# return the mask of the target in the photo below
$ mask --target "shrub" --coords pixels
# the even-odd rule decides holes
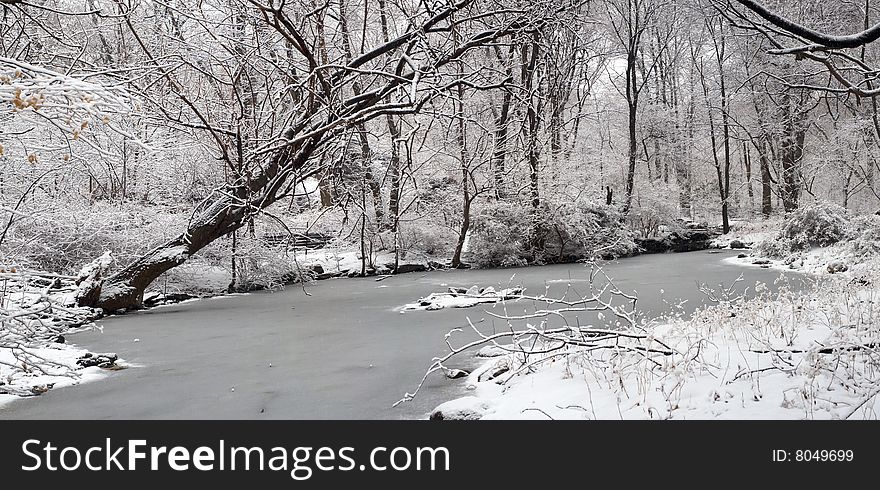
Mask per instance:
[[[862,258],[880,255],[880,216],[873,215],[855,217],[852,221],[854,229],[852,241],[848,245],[853,255]]]
[[[758,243],[755,247],[756,255],[779,259],[788,257],[791,253],[806,250],[814,246],[828,246],[844,240],[850,240],[858,234],[859,226],[867,226],[866,218],[860,218],[850,219],[845,209],[835,204],[824,202],[818,202],[803,207],[787,215],[783,221],[781,231],[775,238]],[[857,222],[866,224],[857,226]]]
[[[834,204],[825,202],[819,202],[801,208],[790,214],[785,220],[780,237],[789,239],[794,249],[805,249],[811,246],[827,246],[849,238],[852,232],[852,226],[844,208]]]
[[[776,237],[778,238],[763,241],[756,244],[754,248],[754,255],[778,259],[786,258],[797,248],[790,239],[782,237]]]
[[[543,253],[545,260],[575,258],[596,258],[609,255],[614,256],[628,255],[636,250],[636,246],[629,231],[623,224],[622,216],[616,208],[581,199],[560,204],[554,213],[545,215],[541,223],[547,233]]]
[[[453,249],[456,239],[456,235],[452,229],[430,222],[423,223],[401,223],[399,231],[399,248],[401,257],[405,258],[408,253],[420,253],[430,256],[437,256],[449,253]],[[389,236],[382,239],[390,249],[393,242],[393,237],[391,232],[384,232]]]
[[[627,217],[630,228],[636,231],[643,237],[656,237],[664,231],[676,231],[681,229],[680,215],[677,203],[664,196],[654,196],[648,192],[639,193],[638,199]],[[667,185],[666,189],[669,196],[673,194]]]
[[[528,241],[532,220],[528,208],[515,201],[497,201],[484,204],[478,213],[472,216],[471,235],[469,245],[470,259],[476,267],[502,266],[503,267],[525,265],[531,257],[528,248]]]
[[[629,231],[623,225],[622,218],[616,209],[584,199],[555,203],[551,202],[539,208],[537,217],[533,216],[531,208],[518,202],[506,201],[486,203],[473,219],[470,247],[471,253],[470,258],[475,265],[480,267],[524,265],[531,262],[538,263],[564,261],[611,255],[615,257],[635,252],[636,246]],[[529,242],[537,230],[535,243]]]
[[[3,245],[4,251],[19,264],[63,274],[75,274],[81,267],[110,250],[117,262],[126,263],[161,243],[183,227],[189,215],[169,214],[168,210],[128,203],[114,204],[99,202],[91,205],[56,202],[44,209],[40,214],[18,220],[11,228]]]

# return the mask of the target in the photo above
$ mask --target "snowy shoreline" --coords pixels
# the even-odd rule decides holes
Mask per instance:
[[[755,247],[776,239],[779,223],[766,223],[717,239],[712,245],[741,251],[739,255],[720,259],[733,265],[802,273],[815,280],[805,292],[783,288],[777,295],[759,289],[757,298],[732,297],[717,291],[714,304],[696,312],[691,319],[671,316],[628,328],[626,332],[639,335],[645,340],[641,348],[656,347],[664,354],[648,355],[618,345],[622,337],[610,335],[607,341],[566,345],[565,340],[548,336],[540,323],[541,314],[512,321],[524,332],[537,331],[539,335],[523,335],[518,344],[487,343],[501,354],[485,361],[463,381],[468,395],[440,404],[430,415],[434,419],[852,419],[880,417],[880,405],[875,404],[880,387],[875,353],[880,342],[880,290],[875,285],[880,275],[874,255],[854,255],[851,250],[860,246],[847,240],[803,250],[784,260],[755,255]],[[593,327],[572,329],[575,337]],[[534,341],[537,348],[524,349],[527,340]]]
[[[115,354],[95,353],[67,341],[66,335],[97,327],[92,322],[104,315],[98,310],[73,305],[76,288],[71,278],[38,272],[17,270],[2,273],[3,293],[0,303],[0,317],[2,324],[0,331],[0,407],[17,399],[36,396],[55,388],[70,386],[103,378],[112,370],[123,369],[130,366]]]
[[[592,343],[590,348],[570,346],[551,353],[517,354],[523,345],[497,344],[505,352],[484,362],[463,381],[469,395],[441,404],[433,411],[431,419],[821,419],[876,418],[880,412],[873,399],[877,394],[876,364],[866,351],[874,351],[878,337],[875,324],[880,295],[876,290],[856,289],[838,283],[831,289],[817,289],[804,295],[792,294],[779,298],[722,302],[697,313],[691,320],[667,320],[641,326],[637,331],[645,335],[647,346],[671,349],[667,353],[650,356],[614,344],[621,339],[612,336],[605,342]],[[548,350],[553,343],[537,343]]]

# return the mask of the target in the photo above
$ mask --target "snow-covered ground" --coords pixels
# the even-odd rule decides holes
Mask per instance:
[[[77,364],[77,360],[90,353],[86,350],[71,344],[46,343],[41,346],[12,348],[0,347],[0,406],[24,396],[33,396],[41,394],[51,389],[75,385],[103,378],[107,373],[107,369],[98,366],[82,367]],[[116,361],[116,367],[128,367],[123,361]]]
[[[329,246],[324,248],[311,250],[306,249],[298,251],[295,255],[296,264],[302,269],[313,270],[318,266],[322,272],[316,275],[326,274],[325,276],[341,276],[360,273],[362,268],[362,256],[359,250],[355,250],[351,244],[344,246]],[[370,260],[366,261],[366,270],[371,270],[378,274],[389,274],[395,265],[395,256],[393,251],[373,252]],[[404,269],[426,269],[439,262],[429,257],[411,255],[398,261],[398,267]]]
[[[778,217],[774,217],[767,220],[758,219],[754,221],[732,221],[730,232],[716,238],[711,241],[710,246],[720,248],[742,248],[742,246],[738,246],[731,247],[732,243],[738,242],[746,247],[751,247],[758,243],[770,239],[776,235],[781,227],[782,218]]]
[[[685,320],[673,318],[637,326],[622,332],[634,336],[596,335],[593,327],[575,328],[563,335],[545,330],[537,317],[530,320],[520,331],[527,332],[511,344],[488,342],[500,356],[490,358],[465,379],[470,395],[442,404],[434,412],[433,418],[506,419],[845,419],[877,418],[880,408],[875,399],[880,389],[880,292],[869,287],[855,285],[841,277],[826,281],[807,293],[784,291],[776,296],[765,291],[753,299],[725,299]]]
[[[740,256],[730,257],[723,259],[729,263],[750,267],[761,267],[784,271],[796,271],[816,275],[840,274],[852,277],[857,277],[880,269],[880,257],[856,257],[850,254],[846,242],[823,247],[815,247],[805,251],[794,254],[784,259],[777,259],[751,254],[744,251]]]
[[[70,278],[26,271],[0,273],[2,289],[0,296],[0,406],[19,397],[38,395],[54,388],[73,385],[101,378],[108,369],[118,369],[128,366],[113,354],[101,357],[66,341],[65,335],[81,328],[95,328],[90,322],[99,315],[99,311],[74,305],[75,286]]]
[[[840,274],[856,277],[876,271],[880,265],[880,239],[878,235],[880,218],[867,216],[849,216],[844,209],[827,205],[810,205],[784,219],[779,217],[751,222],[737,222],[733,224],[731,232],[714,240],[713,246],[724,248],[743,249],[739,256],[725,259],[729,262],[740,265],[802,272],[817,275]]]
[[[880,248],[875,217],[849,217],[844,210],[818,204],[782,219],[734,223],[732,232],[715,240],[713,246],[743,249],[739,256],[723,260],[746,266],[805,272],[815,280],[806,290],[792,290],[783,285],[778,293],[770,293],[766,286],[756,285],[757,295],[750,300],[715,291],[715,304],[695,313],[691,319],[673,316],[642,324],[633,323],[622,330],[573,327],[568,332],[548,332],[540,314],[510,320],[516,343],[500,344],[501,339],[483,339],[497,353],[467,377],[468,396],[442,404],[434,411],[433,418],[506,419],[516,418],[637,419],[842,419],[877,418],[880,413],[880,370]]]

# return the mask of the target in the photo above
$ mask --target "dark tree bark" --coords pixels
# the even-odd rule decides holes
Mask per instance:
[[[400,152],[399,148],[400,128],[392,114],[386,114],[386,123],[391,141],[391,154],[389,162],[388,172],[390,180],[389,199],[389,224],[391,231],[397,232],[399,224],[401,182],[402,178],[400,166]],[[390,37],[389,32],[387,7],[386,0],[378,0],[379,2],[381,31],[382,29],[383,42],[389,42]]]
[[[508,122],[512,99],[512,90],[505,87],[502,91],[500,107],[497,115],[494,137],[494,147],[492,157],[492,170],[494,178],[495,190],[495,196],[498,200],[506,198],[505,167],[505,162],[508,150]],[[513,70],[513,55],[515,47],[512,43],[506,60],[504,60],[498,52],[498,48],[496,46],[496,55],[500,62],[506,62],[507,67],[505,74],[507,80],[512,82]]]
[[[754,195],[751,153],[747,142],[743,140],[741,149],[747,188],[747,195],[749,200],[750,214],[753,214],[754,210]]]
[[[778,14],[772,10],[753,0],[736,0],[741,4],[772,24],[782,29],[814,43],[819,44],[828,48],[837,49],[857,48],[880,39],[880,23],[870,27],[866,27],[863,31],[848,35],[830,35],[799,24]]]
[[[730,231],[729,213],[730,195],[730,179],[731,159],[729,109],[729,103],[726,84],[724,65],[726,46],[726,41],[722,23],[718,30],[711,29],[717,64],[718,68],[721,111],[724,154],[723,168],[719,166],[716,157],[716,167],[718,171],[720,196],[722,205],[722,229],[725,234]]]
[[[539,129],[542,98],[540,93],[541,87],[540,80],[536,80],[537,74],[537,65],[540,54],[539,36],[535,32],[531,44],[522,46],[522,73],[523,85],[528,103],[526,114],[526,145],[526,158],[529,170],[529,192],[532,211],[532,229],[530,239],[531,246],[534,251],[542,248],[540,243],[539,216],[540,199],[539,186],[540,157],[538,143],[538,133]]]
[[[626,0],[611,4],[617,14],[618,19],[612,19],[612,26],[619,41],[624,50],[626,62],[625,71],[625,97],[627,105],[627,125],[628,137],[627,170],[625,180],[625,192],[622,212],[627,215],[630,210],[635,188],[635,175],[638,156],[638,134],[637,119],[641,92],[644,87],[644,80],[639,80],[641,47],[643,36],[648,28],[656,6],[647,0]],[[643,67],[641,71],[648,77],[650,69]]]
[[[191,256],[212,242],[231,233],[244,225],[251,214],[249,207],[240,205],[242,199],[246,197],[242,191],[239,196],[222,195],[214,199],[189,225],[186,231],[152,250],[102,282],[93,285],[92,291],[80,295],[90,299],[81,305],[97,307],[110,311],[141,305],[144,290],[163,273],[183,263]],[[282,151],[273,158],[262,173],[254,177],[243,191],[258,195],[254,201],[264,208],[274,203],[290,169],[300,169],[315,149],[315,141],[307,140],[294,151]]]
[[[451,262],[452,268],[459,268],[463,266],[462,257],[464,247],[470,229],[471,219],[471,209],[472,203],[476,196],[476,188],[472,194],[471,187],[473,180],[470,169],[470,161],[467,143],[467,123],[464,110],[464,100],[465,94],[463,86],[459,85],[457,89],[457,97],[455,101],[455,113],[456,141],[458,145],[459,152],[458,156],[462,178],[461,184],[462,194],[462,219],[458,238]],[[456,43],[459,42],[459,34],[457,28],[453,32]]]
[[[780,142],[779,154],[782,171],[781,194],[784,210],[790,212],[798,209],[801,185],[801,165],[807,128],[805,124],[806,112],[799,106],[802,102],[801,98],[796,98],[791,94],[790,90],[786,90],[783,97],[783,112],[784,116],[783,127],[784,132]]]
[[[758,146],[761,177],[762,200],[761,211],[764,218],[769,218],[772,213],[772,181],[770,157],[770,145],[769,136],[763,134],[759,140]]]

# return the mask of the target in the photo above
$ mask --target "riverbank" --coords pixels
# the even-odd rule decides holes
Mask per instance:
[[[532,314],[511,319],[523,332],[517,344],[490,342],[500,356],[484,362],[464,382],[471,395],[439,405],[431,415],[436,419],[576,418],[583,419],[875,419],[880,413],[876,399],[880,390],[880,288],[880,236],[877,216],[847,217],[845,211],[825,205],[820,208],[807,207],[783,219],[735,226],[733,232],[712,242],[715,247],[732,249],[736,256],[726,257],[723,262],[756,269],[805,272],[814,278],[812,286],[802,291],[783,288],[774,294],[759,288],[759,296],[750,299],[725,289],[705,292],[714,302],[693,316],[669,315],[641,324],[626,325],[622,332],[611,327],[597,337],[594,326],[572,327],[567,336],[588,338],[578,343],[549,335],[541,321],[544,315]]]
[[[803,272],[819,276],[842,275],[857,279],[870,274],[880,268],[880,215],[849,215],[845,209],[838,206],[820,203],[807,206],[787,216],[751,223],[737,223],[732,232],[714,240],[712,246],[740,251],[737,257],[729,259],[733,263],[745,266]]]
[[[114,354],[97,354],[68,342],[67,337],[85,329],[94,328],[93,321],[103,316],[103,311],[73,305],[76,287],[71,278],[45,273],[11,270],[0,273],[1,294],[0,299],[0,405],[20,398],[40,395],[52,389],[99,379],[109,371],[123,368],[127,365]]]
[[[553,337],[539,322],[540,316],[527,321],[514,321],[524,333],[513,342],[487,342],[504,354],[486,361],[463,381],[470,395],[439,405],[431,415],[435,419],[874,419],[880,416],[880,406],[874,402],[880,388],[877,354],[880,336],[880,291],[837,276],[818,283],[806,293],[783,291],[750,299],[718,297],[718,303],[697,312],[692,318],[668,317],[630,327],[617,334],[599,335],[601,325],[572,328],[566,339]],[[572,343],[571,337],[587,339]]]

